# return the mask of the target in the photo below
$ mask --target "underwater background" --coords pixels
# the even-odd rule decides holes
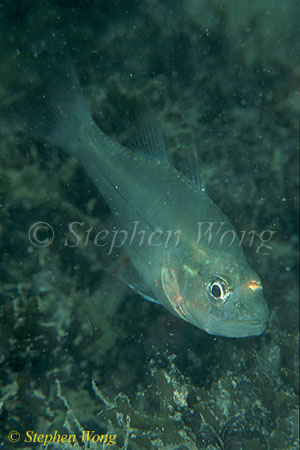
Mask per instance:
[[[103,448],[189,450],[238,450],[299,449],[298,408],[299,381],[298,372],[298,222],[300,34],[299,25],[300,4],[297,0],[236,1],[232,0],[142,1],[47,1],[0,1],[0,370],[0,449],[99,449]],[[70,222],[84,222],[85,233],[92,226],[92,235],[112,224],[109,209],[78,161],[58,149],[45,147],[43,140],[34,139],[30,132],[30,112],[41,89],[49,80],[40,78],[37,68],[37,57],[47,43],[47,36],[54,33],[63,34],[94,118],[105,132],[124,144],[130,141],[132,125],[140,107],[146,105],[159,117],[164,129],[169,159],[175,164],[186,157],[190,142],[195,141],[202,160],[208,193],[227,215],[238,231],[256,231],[253,241],[249,238],[242,244],[248,262],[261,277],[270,311],[268,329],[259,337],[235,339],[212,336],[177,318],[160,306],[147,302],[125,286],[114,274],[112,261],[106,259],[91,243],[74,248],[64,246]],[[45,245],[37,247],[30,242],[28,235],[31,225],[38,222],[50,223],[56,235],[49,246],[50,235],[45,233]],[[76,443],[25,442],[28,430],[40,435],[77,435]],[[112,437],[112,444],[80,440],[83,430]],[[259,236],[265,230],[275,231],[266,248],[261,249]]]

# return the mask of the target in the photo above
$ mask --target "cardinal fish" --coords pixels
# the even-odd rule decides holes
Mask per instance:
[[[43,134],[43,138],[52,145],[60,147],[79,160],[110,208],[115,221],[116,230],[125,230],[127,234],[122,246],[129,263],[124,265],[120,276],[127,284],[145,298],[160,304],[175,315],[212,335],[231,337],[243,337],[260,335],[264,332],[268,318],[268,307],[263,295],[262,285],[259,277],[249,266],[238,241],[231,238],[234,234],[234,229],[225,215],[207,194],[200,159],[195,151],[187,152],[184,158],[184,170],[178,170],[168,161],[163,132],[158,120],[151,114],[143,113],[137,123],[135,133],[136,137],[132,146],[125,147],[104,133],[95,122],[83,93],[74,68],[67,57],[67,63],[58,64],[56,56],[54,76],[42,96],[39,118],[32,130]]]

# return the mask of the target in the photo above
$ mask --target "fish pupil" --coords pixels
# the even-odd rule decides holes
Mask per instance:
[[[211,292],[212,296],[216,298],[220,298],[222,295],[222,291],[220,287],[217,283],[214,283],[211,288]]]

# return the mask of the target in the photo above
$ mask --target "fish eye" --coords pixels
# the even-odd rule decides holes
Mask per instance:
[[[212,279],[208,285],[208,292],[210,296],[214,301],[217,305],[219,305],[225,303],[231,293],[231,291],[229,287],[226,282],[221,278],[217,277],[213,279]]]

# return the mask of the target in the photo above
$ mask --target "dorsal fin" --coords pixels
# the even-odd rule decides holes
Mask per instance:
[[[140,115],[136,124],[136,132],[135,137],[133,141],[133,146],[136,151],[150,158],[155,159],[167,164],[167,158],[166,147],[164,139],[163,132],[160,122],[158,120],[152,112],[148,112],[140,114]]]
[[[185,156],[177,166],[179,171],[183,173],[189,180],[199,191],[204,192],[206,191],[206,187],[205,178],[203,172],[202,164],[200,156],[199,151],[197,151],[196,146],[191,143],[189,139],[185,139],[186,142],[179,143],[184,147],[185,152]]]

